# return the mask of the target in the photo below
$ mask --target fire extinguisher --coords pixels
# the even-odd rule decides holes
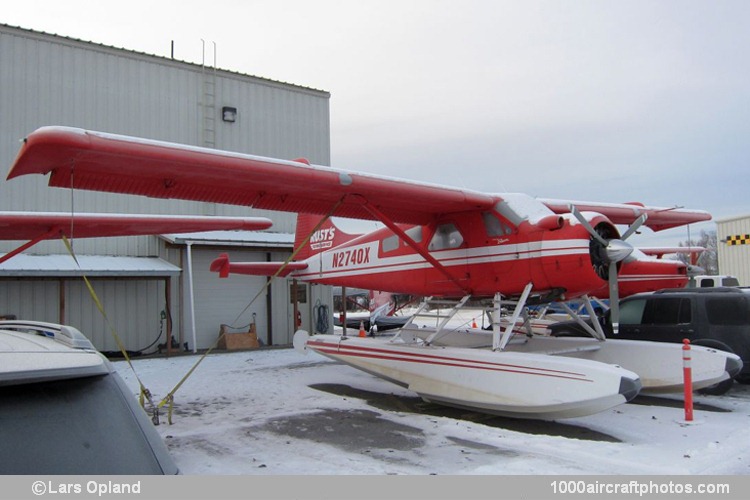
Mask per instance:
[[[298,309],[296,319],[296,327],[299,328],[302,326],[302,320],[301,313]]]

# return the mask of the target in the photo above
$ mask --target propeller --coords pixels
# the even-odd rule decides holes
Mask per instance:
[[[574,216],[586,229],[591,236],[590,253],[594,269],[601,278],[608,281],[610,302],[611,318],[613,333],[617,334],[619,330],[619,298],[618,275],[618,264],[625,259],[633,252],[634,248],[625,241],[643,225],[647,219],[647,214],[643,214],[635,220],[622,236],[619,236],[613,226],[599,224],[596,228],[592,227],[588,220],[582,215],[574,205],[570,205],[569,209]]]

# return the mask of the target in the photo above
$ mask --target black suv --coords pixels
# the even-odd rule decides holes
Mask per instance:
[[[651,293],[633,295],[620,301],[620,323],[618,335],[613,335],[608,312],[599,318],[606,336],[610,338],[630,339],[681,343],[686,338],[694,344],[736,353],[743,360],[743,370],[734,378],[741,383],[750,383],[750,294],[738,288],[717,287],[713,288],[697,288],[667,289]],[[575,336],[588,335],[576,321],[567,321],[551,325],[550,330],[552,336]],[[725,393],[731,385],[731,380],[726,384],[716,384],[713,394]]]

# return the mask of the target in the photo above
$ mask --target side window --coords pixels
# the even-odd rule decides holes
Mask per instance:
[[[637,299],[621,303],[620,309],[620,325],[637,325],[642,323],[643,313],[645,307],[646,301],[645,299]]]
[[[706,299],[706,309],[709,323],[712,325],[746,325],[750,324],[750,309],[745,297],[717,297]]]
[[[382,251],[387,252],[392,251],[398,249],[400,238],[396,235],[392,235],[382,240]]]
[[[395,234],[382,240],[382,252],[388,252],[393,251],[398,249],[401,238]],[[422,226],[415,226],[405,231],[406,234],[416,243],[422,242]]]
[[[702,288],[706,288],[713,287],[714,285],[714,279],[712,278],[702,278],[700,282],[700,287]]]
[[[726,277],[722,278],[722,286],[736,287],[740,287],[739,282],[737,278],[735,277]]]
[[[644,310],[643,319],[643,324],[664,325],[671,325],[691,323],[691,306],[690,299],[684,298],[660,297],[648,299]]]
[[[433,251],[447,249],[459,248],[463,242],[463,237],[454,224],[449,223],[447,224],[442,224],[438,226],[434,235],[428,246],[428,251]]]
[[[681,299],[678,321],[679,324],[688,324],[692,322],[692,303],[690,299]]]

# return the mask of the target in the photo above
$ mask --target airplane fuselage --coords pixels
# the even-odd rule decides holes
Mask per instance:
[[[535,291],[563,292],[571,298],[607,284],[593,269],[590,256],[590,238],[585,228],[566,218],[561,218],[561,227],[552,229],[538,227],[527,222],[514,226],[496,213],[468,212],[437,221],[431,225],[402,227],[412,240],[409,244],[388,228],[380,229],[319,253],[306,260],[308,268],[291,274],[298,279],[319,283],[423,295],[460,296],[469,293],[474,297],[493,296],[497,291],[507,295],[519,295],[531,280]],[[416,250],[416,245],[439,263],[437,267]]]

